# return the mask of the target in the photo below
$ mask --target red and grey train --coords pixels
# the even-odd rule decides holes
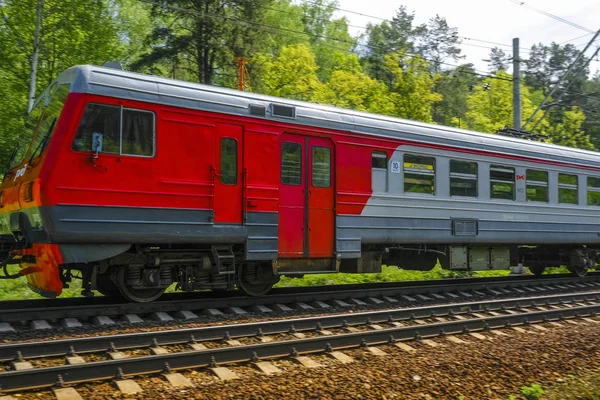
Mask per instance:
[[[62,73],[42,94],[32,112],[0,186],[0,235],[13,249],[5,263],[18,263],[31,288],[45,297],[56,297],[73,277],[81,277],[86,294],[95,288],[106,295],[142,302],[155,300],[172,284],[182,291],[238,288],[251,296],[267,293],[282,275],[297,276],[312,273],[346,272],[350,273],[379,272],[383,263],[408,269],[429,270],[439,262],[443,268],[458,270],[499,269],[522,263],[538,275],[548,266],[565,265],[581,276],[600,259],[600,156],[593,152],[272,97],[93,66],[76,66]]]

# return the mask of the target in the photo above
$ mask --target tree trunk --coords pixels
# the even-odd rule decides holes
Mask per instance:
[[[37,7],[37,12],[36,23],[34,31],[34,35],[33,52],[31,62],[31,67],[29,87],[28,106],[28,114],[32,110],[35,98],[37,75],[38,61],[40,49],[40,33],[42,22],[43,15],[43,11],[45,0],[38,0]]]

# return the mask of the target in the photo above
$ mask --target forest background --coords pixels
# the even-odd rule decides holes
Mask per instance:
[[[415,24],[415,14],[401,5],[391,20],[369,25],[359,37],[351,36],[347,19],[334,17],[337,5],[334,0],[0,0],[0,167],[6,164],[20,134],[33,100],[63,70],[78,64],[102,65],[110,61],[119,61],[126,70],[232,88],[238,84],[236,57],[247,57],[248,84],[245,90],[271,95],[492,133],[512,124],[512,77],[508,72],[511,59],[505,48],[491,47],[487,73],[479,71],[461,55],[459,31],[438,15],[424,24]],[[572,64],[571,72],[558,86],[544,109],[529,126],[537,124],[535,132],[544,136],[544,141],[591,150],[600,149],[600,73],[590,75],[586,56],[576,62],[581,50],[571,44],[551,43],[533,45],[522,64],[522,114],[524,123]]]

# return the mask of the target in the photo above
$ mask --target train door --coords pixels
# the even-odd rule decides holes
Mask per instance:
[[[308,257],[323,258],[333,258],[334,246],[334,194],[333,147],[330,141],[326,139],[286,134],[281,137],[281,163],[279,219],[279,257],[284,258],[304,258]]]
[[[242,179],[243,129],[241,126],[225,124],[216,124],[216,158],[213,167],[214,176],[213,180],[214,184],[214,223],[242,223]]]

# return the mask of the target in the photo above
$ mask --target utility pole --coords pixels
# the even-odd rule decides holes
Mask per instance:
[[[246,75],[246,71],[245,64],[248,60],[247,58],[239,57],[234,60],[238,63],[238,88],[240,91],[244,91],[246,87],[247,80]]]
[[[519,46],[519,38],[513,38],[513,129],[517,130],[521,130],[521,121],[522,117],[521,108],[521,100],[520,85],[521,81],[520,76],[520,69]]]

